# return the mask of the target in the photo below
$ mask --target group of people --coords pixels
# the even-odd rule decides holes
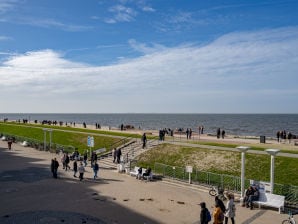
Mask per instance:
[[[84,160],[80,161],[78,166],[78,162],[77,158],[74,159],[73,164],[73,177],[75,177],[76,179],[78,171],[79,173],[79,179],[81,182],[84,178],[85,168],[87,165],[87,161],[88,157],[86,152],[84,155]],[[97,162],[97,155],[94,153],[92,153],[91,160],[91,167],[93,170],[94,175],[93,176],[94,181],[98,176],[99,166]],[[53,178],[57,179],[58,177],[58,171],[59,163],[56,158],[53,158],[51,162],[51,173],[52,171]],[[61,162],[65,171],[70,170],[71,168],[69,165],[70,161],[70,157],[69,157],[68,153],[64,153],[61,158]],[[83,161],[84,161],[84,165],[83,162]]]
[[[187,128],[186,133],[186,135],[187,139],[191,139],[192,137],[192,129],[191,128]]]
[[[225,133],[226,135],[225,130],[222,130],[219,128],[218,127],[216,135],[218,140],[220,137],[223,139],[225,138]]]
[[[253,185],[252,186],[248,186],[250,187],[246,190],[242,205],[244,207],[246,206],[248,208],[253,209],[253,201],[257,201],[259,198],[259,191],[257,187],[258,186]]]
[[[141,167],[139,167],[137,177],[136,175],[136,179],[148,179],[146,178],[150,177],[152,171],[150,167],[147,167],[147,168],[143,174],[143,168]]]
[[[282,141],[286,142],[287,139],[290,145],[291,142],[291,139],[294,137],[296,137],[290,132],[286,132],[286,130],[282,130],[284,131],[277,131],[276,136],[278,142],[282,142]]]
[[[214,209],[212,213],[213,214],[211,214],[206,206],[206,202],[201,202],[200,204],[201,208],[200,217],[200,224],[208,224],[212,219],[213,217],[213,224],[223,224],[223,223],[227,224],[229,219],[231,220],[232,224],[235,224],[235,217],[236,209],[234,201],[234,195],[232,194],[227,195],[228,199],[226,206],[224,205],[223,201],[216,196],[215,199]]]

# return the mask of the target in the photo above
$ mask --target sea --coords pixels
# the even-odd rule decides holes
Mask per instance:
[[[262,136],[275,137],[277,132],[283,130],[290,132],[295,135],[298,135],[298,114],[171,114],[162,113],[164,114],[152,113],[148,114],[136,113],[118,113],[92,114],[82,113],[78,114],[72,113],[20,113],[0,113],[0,121],[6,118],[9,120],[21,120],[26,119],[32,122],[36,120],[40,121],[44,120],[59,121],[70,123],[82,124],[84,122],[88,125],[99,124],[105,126],[118,128],[121,124],[134,126],[136,129],[147,130],[158,130],[166,128],[174,129],[184,129],[191,128],[194,132],[198,132],[200,126],[204,126],[204,133],[215,134],[217,129],[225,130],[226,135],[247,136]]]

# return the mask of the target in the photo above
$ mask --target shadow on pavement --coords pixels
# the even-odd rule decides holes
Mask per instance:
[[[0,196],[1,200],[0,215],[0,223],[13,223],[18,224],[37,223],[62,223],[66,224],[71,223],[111,223],[115,224],[126,223],[139,223],[154,224],[158,222],[127,208],[122,206],[117,203],[120,199],[104,196],[92,189],[96,185],[120,181],[116,179],[99,179],[94,181],[89,179],[84,183],[71,178],[65,178],[53,179],[50,170],[50,160],[47,165],[37,163],[41,160],[18,155],[4,148],[0,148]]]

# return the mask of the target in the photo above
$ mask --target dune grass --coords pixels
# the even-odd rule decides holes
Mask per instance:
[[[214,150],[173,145],[169,144],[163,144],[139,156],[138,160],[140,166],[146,167],[149,166],[154,167],[154,163],[162,163],[170,166],[185,167],[186,165],[190,165],[202,171],[211,172],[221,174],[227,174],[235,176],[240,176],[241,168],[241,156],[239,152],[226,151],[218,150]],[[270,181],[270,155],[263,155],[247,153],[246,158],[246,178],[255,180]],[[275,182],[281,184],[298,185],[297,158],[292,158],[277,156],[275,159]]]

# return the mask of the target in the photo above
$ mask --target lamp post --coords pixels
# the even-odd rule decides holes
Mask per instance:
[[[274,190],[274,163],[275,157],[280,150],[278,149],[266,149],[268,150],[264,150],[270,155],[271,155],[271,167],[270,171],[271,169],[270,174],[270,184],[271,190],[270,188],[270,193],[273,194]]]
[[[243,200],[245,188],[245,155],[246,151],[251,147],[243,146],[238,146],[240,147],[236,147],[241,153],[241,200]]]
[[[49,150],[51,150],[52,140],[52,129],[45,128],[43,129],[44,133],[44,151],[46,151],[47,136],[47,132],[49,132]]]

